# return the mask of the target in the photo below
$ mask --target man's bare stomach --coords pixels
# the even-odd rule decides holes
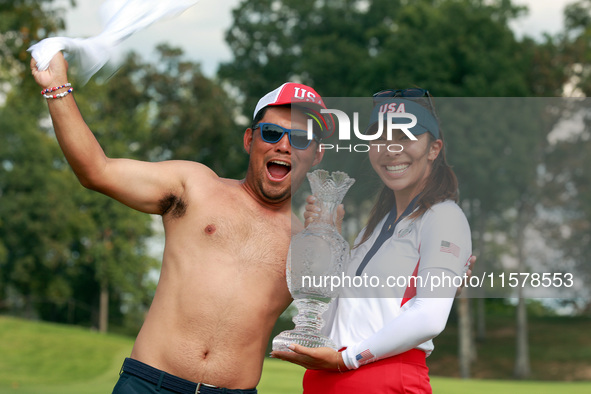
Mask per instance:
[[[264,345],[255,341],[235,342],[236,334],[224,335],[224,332],[207,333],[210,337],[208,342],[195,335],[184,335],[172,329],[154,339],[150,336],[139,335],[132,352],[131,358],[141,361],[149,365],[195,383],[199,382],[232,389],[247,389],[256,387],[260,379],[266,341]],[[224,338],[231,338],[235,340],[228,341]]]
[[[263,360],[271,331],[278,316],[288,306],[290,298],[283,278],[272,279],[268,276],[263,279],[254,277],[241,279],[235,274],[220,281],[197,281],[191,284],[179,279],[161,278],[153,303],[135,343],[131,357],[159,369],[188,380],[233,389],[247,389],[256,387],[260,379]]]

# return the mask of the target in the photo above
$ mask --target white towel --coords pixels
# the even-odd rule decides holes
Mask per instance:
[[[198,2],[200,0],[106,0],[102,5],[100,11],[103,30],[99,35],[85,39],[78,38],[58,37],[47,38],[29,48],[39,70],[46,70],[51,60],[56,53],[63,50],[68,53],[69,58],[76,58],[78,71],[85,82],[108,62],[115,47],[134,33],[161,19],[178,15]]]

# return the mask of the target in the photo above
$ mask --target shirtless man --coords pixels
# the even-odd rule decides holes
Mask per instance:
[[[293,149],[287,135],[283,134],[277,143],[264,142],[260,126],[246,129],[243,140],[245,150],[250,154],[246,178],[242,180],[223,179],[203,164],[185,161],[145,162],[107,157],[82,117],[71,93],[61,97],[67,86],[49,93],[58,97],[47,100],[56,135],[65,156],[83,187],[98,191],[142,212],[162,215],[166,237],[161,274],[154,299],[129,358],[125,362],[114,393],[233,393],[220,388],[237,389],[239,393],[255,393],[261,374],[265,350],[274,322],[291,301],[285,278],[285,264],[292,228],[291,189],[303,181],[305,172],[322,159],[315,140],[305,149]],[[270,123],[287,128],[306,129],[306,116],[283,105],[304,93],[307,100],[323,107],[320,97],[311,87],[288,83],[262,98],[255,112],[264,115],[257,123]],[[67,63],[59,52],[52,60],[47,71],[39,71],[33,58],[31,62],[32,75],[42,88],[61,87],[67,83]]]

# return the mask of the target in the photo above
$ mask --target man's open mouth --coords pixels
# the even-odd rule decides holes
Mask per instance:
[[[280,160],[272,160],[267,163],[267,170],[269,175],[272,180],[277,181],[281,181],[285,179],[291,170],[291,164],[287,162]]]

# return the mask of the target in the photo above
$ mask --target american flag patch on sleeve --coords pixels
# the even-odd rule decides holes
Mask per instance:
[[[371,353],[369,349],[367,349],[362,352],[356,355],[356,359],[359,363],[363,363],[368,361],[374,358],[375,356]]]
[[[445,253],[449,253],[455,256],[455,257],[459,257],[460,249],[456,244],[446,241],[442,241],[441,244],[440,251]]]

